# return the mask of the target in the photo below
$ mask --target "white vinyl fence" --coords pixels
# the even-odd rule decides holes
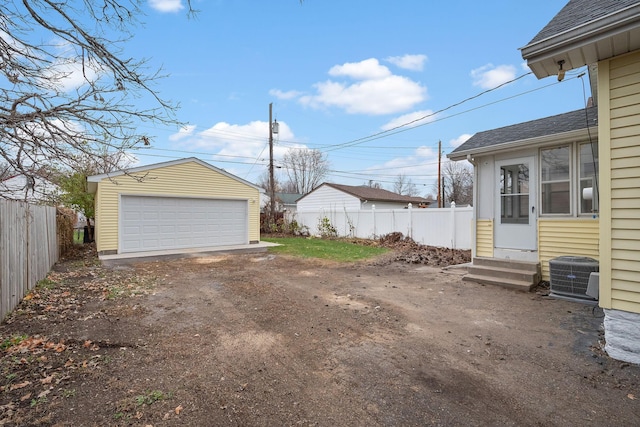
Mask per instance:
[[[0,199],[0,321],[4,318],[22,299],[29,290],[33,289],[38,281],[46,277],[51,267],[58,260],[58,249],[56,223],[56,208],[48,206],[38,206],[18,201]]]
[[[377,238],[393,232],[400,232],[405,236],[411,237],[416,242],[425,245],[458,249],[471,249],[473,207],[465,207],[457,208],[452,204],[452,208],[428,209],[413,208],[397,209],[344,210],[299,211],[294,215],[294,219],[302,226],[307,226],[312,235],[321,234],[320,225],[324,219],[325,224],[329,224],[336,229],[339,237]]]

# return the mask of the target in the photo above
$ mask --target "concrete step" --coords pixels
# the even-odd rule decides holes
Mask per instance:
[[[523,261],[507,259],[503,259],[483,257],[473,257],[473,266],[479,266],[496,267],[513,269],[517,270],[539,272],[540,270],[540,264],[536,262]]]
[[[468,269],[468,274],[462,278],[466,281],[472,281],[478,283],[495,285],[528,292],[536,286],[541,280],[541,268],[539,263],[533,262],[504,259],[480,257],[475,257],[472,264]]]
[[[493,277],[497,279],[507,279],[523,281],[536,284],[540,282],[541,278],[540,273],[537,271],[522,270],[509,267],[503,267],[479,265],[474,264],[468,267],[468,273],[477,276],[484,276]]]
[[[507,279],[501,278],[497,278],[481,275],[468,274],[462,277],[463,281],[470,281],[483,284],[495,285],[507,288],[526,292],[530,292],[537,284],[522,280]]]

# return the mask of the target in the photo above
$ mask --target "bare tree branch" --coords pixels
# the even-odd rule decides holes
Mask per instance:
[[[295,193],[304,194],[308,193],[321,184],[329,170],[329,163],[325,155],[318,150],[304,149],[291,149],[283,156],[282,165],[288,175],[290,184],[286,186],[291,189],[295,187]]]
[[[44,164],[59,168],[72,167],[79,157],[106,153],[125,152],[150,143],[150,137],[140,130],[140,123],[151,122],[169,125],[179,125],[174,113],[177,105],[160,97],[153,86],[162,78],[159,70],[148,73],[146,60],[121,57],[123,44],[129,39],[142,13],[140,0],[73,0],[62,2],[55,0],[21,0],[0,4],[0,162],[6,163],[10,169],[28,176]],[[194,12],[189,5],[189,13]]]

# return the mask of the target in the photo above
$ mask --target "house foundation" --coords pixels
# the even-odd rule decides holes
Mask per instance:
[[[604,327],[606,344],[604,349],[610,357],[623,361],[636,364],[640,364],[640,314],[617,310],[609,309],[605,309]]]

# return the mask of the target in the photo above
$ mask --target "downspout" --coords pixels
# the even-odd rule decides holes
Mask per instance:
[[[477,223],[477,211],[478,207],[477,203],[478,195],[478,175],[477,164],[471,154],[467,154],[466,158],[468,162],[473,165],[473,189],[472,193],[473,211],[472,221],[473,225],[473,229],[471,234],[472,238],[471,240],[472,260],[476,257],[476,251],[477,247],[476,243]]]

